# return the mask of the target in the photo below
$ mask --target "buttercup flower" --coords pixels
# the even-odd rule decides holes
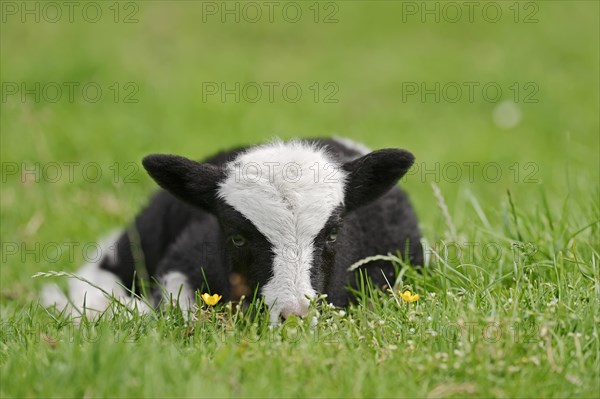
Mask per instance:
[[[411,294],[411,292],[407,290],[403,293],[400,293],[400,297],[406,302],[414,302],[418,300],[419,300],[419,294],[415,293],[416,294]]]
[[[207,293],[205,293],[201,295],[201,297],[204,303],[210,306],[214,306],[215,305],[222,299],[222,295],[215,294],[211,295]]]

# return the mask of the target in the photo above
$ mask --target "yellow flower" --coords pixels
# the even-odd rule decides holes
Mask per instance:
[[[415,293],[416,294],[411,294],[411,292],[407,290],[403,293],[400,293],[400,297],[406,302],[414,302],[418,300],[419,300],[419,294]]]
[[[205,304],[212,306],[216,305],[221,299],[222,297],[221,295],[215,294],[211,295],[207,293],[205,293],[201,295],[201,297]]]

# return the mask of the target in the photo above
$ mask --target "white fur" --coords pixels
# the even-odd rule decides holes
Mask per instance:
[[[108,271],[101,269],[98,263],[88,263],[81,268],[77,273],[78,276],[101,288],[101,290],[83,281],[76,279],[69,279],[69,292],[72,303],[80,309],[83,309],[84,305],[86,310],[92,314],[100,313],[107,309],[110,303],[110,299],[102,290],[112,295],[121,302],[127,299],[128,295],[118,279],[114,274]]]
[[[180,272],[174,271],[166,273],[160,280],[163,290],[163,297],[166,302],[177,303],[185,316],[195,303],[195,291],[190,287],[187,276]]]
[[[69,279],[68,286],[69,297],[68,299],[56,284],[50,284],[44,287],[41,292],[41,303],[46,307],[56,306],[58,310],[65,310],[73,316],[85,314],[89,318],[96,317],[108,308],[113,297],[124,305],[132,309],[137,307],[142,312],[147,312],[151,309],[140,300],[130,297],[115,274],[100,268],[101,261],[106,257],[110,263],[116,261],[116,250],[114,246],[119,234],[112,234],[99,244],[102,256],[86,264],[80,268],[76,275],[87,282],[74,278]]]
[[[250,149],[228,165],[228,176],[220,185],[219,196],[253,223],[256,228],[270,241],[274,248],[273,277],[260,290],[270,308],[272,322],[278,321],[279,316],[306,315],[310,299],[316,295],[310,281],[310,270],[312,266],[313,240],[323,227],[334,209],[343,203],[346,175],[339,165],[331,160],[325,150],[300,142],[278,142]]]

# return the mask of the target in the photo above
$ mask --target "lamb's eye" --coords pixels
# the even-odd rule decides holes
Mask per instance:
[[[336,241],[338,236],[339,230],[338,228],[332,228],[327,238],[327,241],[330,242],[334,242]]]
[[[231,241],[234,246],[239,247],[240,247],[246,244],[246,240],[243,236],[239,234],[236,234],[230,237]]]

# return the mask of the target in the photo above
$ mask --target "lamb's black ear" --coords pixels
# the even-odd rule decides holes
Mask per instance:
[[[375,200],[390,190],[409,169],[412,165],[414,161],[414,156],[408,151],[397,149],[382,149],[370,153],[343,165],[343,169],[347,172],[348,176],[345,191],[345,203],[347,212],[354,210]]]
[[[213,210],[218,188],[218,184],[225,175],[222,169],[214,165],[196,162],[180,156],[155,154],[145,157],[142,162],[145,169],[156,182],[163,188],[180,199],[209,211]]]

